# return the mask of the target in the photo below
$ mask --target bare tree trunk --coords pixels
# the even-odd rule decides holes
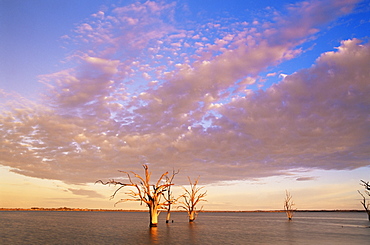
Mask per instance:
[[[196,212],[195,211],[191,211],[189,214],[189,222],[194,222],[195,218],[196,218]]]
[[[170,206],[167,212],[166,221],[166,223],[169,223],[170,217],[171,215],[170,210]]]
[[[293,217],[293,211],[289,210],[287,210],[286,213],[287,216],[289,221],[291,221]]]
[[[150,227],[157,227],[158,221],[158,215],[159,217],[158,212],[157,207],[156,207],[153,205],[149,207],[150,219]]]
[[[367,211],[368,217],[369,222],[370,220],[370,211]]]
[[[172,196],[171,188],[173,179],[174,179],[175,175],[177,175],[179,173],[179,169],[178,171],[173,170],[173,173],[171,177],[168,177],[167,175],[166,179],[169,184],[167,192],[167,197],[168,205],[167,210],[166,223],[169,223],[171,214],[171,207],[173,203],[177,201],[177,199],[174,200],[175,201],[170,201],[173,200]]]

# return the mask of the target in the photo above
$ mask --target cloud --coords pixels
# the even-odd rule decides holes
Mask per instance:
[[[308,181],[313,180],[316,178],[314,177],[300,177],[295,180],[297,181]]]
[[[72,192],[75,195],[85,196],[91,198],[104,198],[106,197],[100,194],[95,191],[91,190],[77,189],[72,188],[68,188],[68,191]]]
[[[333,0],[323,1],[315,0],[308,2],[309,1],[300,2],[293,4],[288,7],[288,10],[290,14],[290,18],[288,22],[283,18],[276,17],[281,28],[277,29],[276,28],[276,32],[270,32],[278,36],[282,42],[288,39],[298,39],[306,37],[308,33],[313,34],[317,32],[321,26],[326,24],[330,21],[342,15],[350,13],[355,6],[356,3],[361,2],[358,0],[343,0],[339,1]],[[280,40],[278,38],[272,40]]]
[[[269,67],[296,57],[300,52],[296,47],[307,39],[319,25],[348,12],[353,6],[352,1],[315,1],[293,6],[289,16],[279,16],[276,23],[259,32],[240,23],[243,28],[227,33],[223,30],[224,39],[203,38],[202,28],[212,28],[207,25],[199,26],[192,31],[183,30],[173,24],[171,15],[175,10],[175,6],[148,1],[144,4],[134,4],[92,16],[92,20],[77,29],[75,38],[85,45],[73,55],[73,67],[56,73],[39,77],[48,87],[43,103],[39,104],[15,98],[4,105],[1,115],[0,164],[11,167],[16,173],[39,178],[56,179],[71,183],[86,183],[118,175],[116,170],[131,170],[141,173],[141,163],[149,163],[154,174],[160,174],[173,168],[180,170],[179,182],[186,181],[186,176],[202,176],[203,182],[249,179],[259,177],[285,174],[296,169],[353,169],[368,165],[369,153],[368,142],[369,136],[368,115],[369,73],[368,68],[370,53],[369,44],[363,44],[357,39],[343,41],[336,51],[322,54],[313,66],[286,76],[282,81],[265,90],[254,91],[249,87],[256,84],[261,73]],[[319,16],[314,22],[304,22],[313,13]],[[296,23],[305,23],[299,31],[293,31]],[[220,25],[212,25],[217,34],[221,29]],[[74,193],[87,193],[77,189],[69,189]],[[186,46],[197,42],[202,45]],[[330,10],[330,16],[322,16]]]
[[[251,96],[236,100],[218,109],[223,116],[214,123],[215,127],[234,134],[238,132],[238,137],[234,137],[233,144],[227,147],[237,151],[242,150],[251,153],[248,158],[264,163],[272,169],[276,166],[280,168],[296,168],[349,169],[368,165],[366,161],[368,144],[368,115],[369,101],[365,95],[369,90],[368,82],[369,72],[366,67],[370,63],[369,45],[360,45],[358,40],[343,41],[337,52],[331,52],[325,53],[317,60],[317,64],[310,68],[286,77],[282,82],[271,87],[265,91],[260,91]],[[221,139],[223,132],[216,130],[213,134],[214,138],[218,133]],[[244,142],[255,142],[250,144]]]

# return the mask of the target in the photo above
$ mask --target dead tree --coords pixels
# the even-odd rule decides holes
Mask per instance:
[[[284,202],[284,209],[289,221],[293,219],[292,218],[294,214],[294,211],[297,209],[293,209],[293,207],[295,204],[293,203],[291,194],[286,190],[286,194]]]
[[[105,185],[121,185],[115,191],[111,197],[111,199],[115,197],[116,193],[125,186],[130,186],[134,188],[125,193],[131,198],[120,199],[116,204],[123,202],[130,201],[138,201],[146,204],[149,210],[150,218],[150,227],[156,227],[158,223],[158,217],[161,210],[165,209],[172,201],[172,199],[167,200],[165,197],[166,191],[167,193],[169,187],[173,184],[168,181],[173,179],[174,176],[168,177],[168,172],[161,175],[156,184],[151,185],[150,182],[151,173],[148,169],[148,166],[144,164],[143,167],[145,172],[145,176],[144,178],[137,174],[133,172],[128,173],[124,171],[118,171],[127,174],[128,179],[128,183],[124,183],[113,180],[109,180],[108,182],[104,182],[101,180],[96,181]],[[139,183],[134,182],[131,177],[130,173],[139,180]]]
[[[167,176],[166,177],[166,181],[169,185],[168,187],[166,199],[168,203],[167,208],[166,224],[167,222],[168,224],[170,219],[171,213],[171,208],[172,204],[173,204],[178,200],[174,198],[171,191],[172,182],[175,175],[179,173],[179,170],[175,172],[174,169],[171,177]]]
[[[370,185],[369,182],[364,182],[366,181],[361,180],[362,183],[360,184],[365,187],[365,191],[367,191],[367,193],[370,197],[370,191],[369,193],[370,189]]]
[[[183,201],[180,202],[182,205],[178,207],[186,210],[188,214],[189,220],[189,222],[193,222],[196,218],[198,214],[202,209],[198,210],[196,209],[196,205],[201,201],[207,201],[203,198],[207,195],[206,191],[202,193],[200,191],[205,187],[197,187],[199,176],[192,184],[190,177],[188,177],[190,185],[190,189],[189,190],[184,187],[182,188],[185,190],[185,194],[182,195]]]
[[[370,210],[369,205],[370,207],[370,202],[367,200],[366,199],[365,195],[363,194],[358,190],[358,193],[362,196],[362,200],[361,203],[363,206],[365,210],[368,215],[368,219],[370,222]],[[370,186],[369,182],[366,182],[364,181],[362,179],[360,184],[365,187],[365,192],[369,197],[370,195]]]

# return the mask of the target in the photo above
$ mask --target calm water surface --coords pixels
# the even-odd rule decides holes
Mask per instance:
[[[365,213],[326,212],[296,213],[291,223],[286,219],[284,213],[201,213],[194,224],[188,224],[186,213],[173,213],[171,217],[175,222],[166,225],[164,212],[160,217],[160,222],[157,228],[149,229],[148,224],[148,214],[139,212],[135,213],[117,212],[68,212],[34,211],[1,211],[0,216],[0,244],[370,244],[370,224]]]

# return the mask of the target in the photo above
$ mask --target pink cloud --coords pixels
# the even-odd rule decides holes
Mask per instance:
[[[334,169],[355,168],[368,165],[368,147],[366,143],[369,136],[367,124],[369,61],[370,53],[368,44],[361,45],[356,39],[343,42],[337,51],[321,54],[314,67],[294,73],[265,91],[252,92],[249,86],[254,85],[259,74],[271,66],[295,57],[301,52],[296,46],[303,42],[322,24],[348,12],[353,6],[353,1],[331,1],[327,3],[318,1],[292,6],[288,16],[278,18],[275,25],[267,25],[268,32],[252,29],[224,33],[222,40],[202,40],[201,30],[188,33],[165,21],[161,16],[174,11],[173,6],[148,1],[143,4],[135,4],[115,9],[111,15],[104,13],[104,21],[98,22],[94,19],[89,25],[93,29],[80,27],[77,39],[88,42],[75,54],[78,64],[72,68],[41,77],[42,81],[48,84],[49,88],[43,105],[30,104],[23,100],[7,104],[0,118],[5,130],[1,130],[1,164],[12,167],[14,172],[40,178],[56,179],[76,183],[92,182],[101,178],[110,178],[117,169],[141,170],[140,163],[150,162],[159,173],[171,167],[181,168],[183,176],[201,174],[203,180],[209,182],[277,175],[296,168],[311,168]],[[178,46],[175,54],[173,47],[167,47],[176,38],[185,38],[178,43],[190,43],[185,47]],[[127,19],[138,20],[135,25],[123,25]],[[197,41],[202,49],[193,46]],[[317,16],[314,21],[309,20],[312,15]],[[101,14],[94,16],[103,20]]]
[[[334,0],[324,1],[315,0],[310,2],[300,2],[296,4],[292,5],[288,8],[292,17],[287,21],[283,18],[277,18],[278,23],[282,26],[278,29],[276,29],[276,35],[283,41],[287,39],[299,39],[307,36],[307,34],[313,34],[317,32],[319,27],[340,16],[349,13],[356,6],[354,5],[360,1],[358,0],[342,0],[338,1]]]

